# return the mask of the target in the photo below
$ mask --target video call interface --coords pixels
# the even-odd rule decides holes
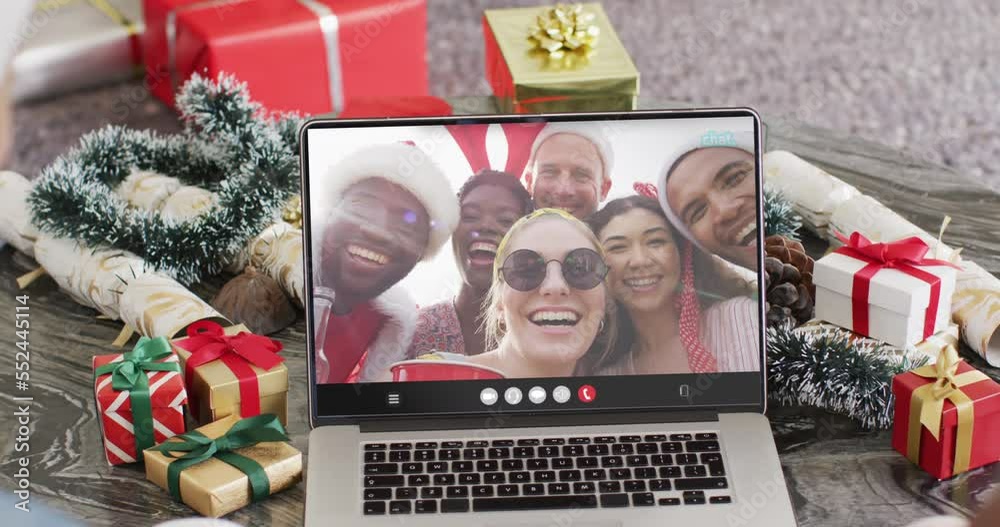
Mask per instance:
[[[758,236],[753,118],[749,117],[334,128],[309,128],[308,202],[314,370],[318,384],[759,371]]]

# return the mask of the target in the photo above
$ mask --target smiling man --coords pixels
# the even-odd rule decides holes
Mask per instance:
[[[699,146],[681,149],[670,158],[658,181],[659,201],[669,219],[682,234],[704,250],[750,270],[756,270],[757,246],[754,149],[753,134],[732,134],[732,143],[724,146]]]
[[[323,383],[369,381],[381,378],[392,363],[402,359],[416,324],[416,305],[405,290],[393,287],[411,271],[419,261],[431,259],[452,233],[458,221],[458,204],[448,190],[450,184],[441,169],[417,147],[406,143],[367,146],[351,154],[329,170],[324,199],[331,210],[321,228],[319,247],[314,248],[315,265],[317,381]]]
[[[549,123],[539,134],[532,145],[531,154],[522,176],[537,208],[556,208],[565,210],[581,220],[596,211],[607,196],[611,186],[611,171],[613,163],[612,149],[606,138],[594,127],[583,128],[566,123]]]

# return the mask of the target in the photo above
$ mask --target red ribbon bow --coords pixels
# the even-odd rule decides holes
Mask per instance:
[[[193,378],[194,368],[215,360],[221,360],[237,377],[239,384],[241,417],[250,417],[260,415],[260,395],[257,375],[251,367],[251,364],[267,371],[282,363],[284,358],[276,354],[284,348],[281,343],[267,337],[243,331],[233,336],[225,335],[222,325],[211,321],[203,320],[190,325],[187,329],[188,338],[176,342],[177,346],[192,352],[185,365],[185,381],[190,386]]]
[[[868,263],[854,275],[852,287],[853,321],[853,330],[858,333],[868,335],[869,331],[869,292],[871,279],[881,270],[889,268],[898,270],[926,282],[931,286],[930,297],[924,317],[923,339],[933,335],[940,297],[940,277],[917,268],[916,266],[938,265],[959,268],[952,263],[942,260],[923,258],[929,250],[928,245],[918,237],[911,237],[888,243],[874,243],[859,232],[853,232],[849,238],[834,230],[835,236],[845,245],[834,251]]]

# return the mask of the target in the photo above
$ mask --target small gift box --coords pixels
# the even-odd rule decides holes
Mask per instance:
[[[178,87],[195,71],[212,78],[225,70],[248,84],[253,99],[272,111],[295,111],[311,114],[343,111],[349,100],[356,98],[426,95],[428,91],[426,59],[426,6],[424,0],[375,0],[368,2],[341,0],[144,0],[146,31],[143,40],[143,54],[147,65],[148,83],[156,96],[171,106]]]
[[[219,517],[293,486],[302,479],[302,454],[288,443],[288,437],[276,416],[265,414],[243,419],[231,416],[174,438],[144,451],[146,478],[204,516]]]
[[[95,376],[95,393],[107,461],[112,465],[137,462],[141,451],[185,431],[183,405],[188,401],[177,356],[172,352],[168,341],[161,337],[153,339],[141,337],[132,351],[121,354],[93,356]]]
[[[278,352],[282,349],[281,343],[266,337],[250,333],[245,326],[239,325],[223,329],[221,325],[210,321],[198,321],[187,328],[187,337],[171,341],[180,360],[191,399],[190,408],[197,423],[206,424],[231,415],[249,417],[265,413],[277,415],[284,425],[287,421],[288,370]]]
[[[914,237],[890,243],[873,243],[856,231],[848,238],[840,236],[845,245],[815,262],[813,280],[816,287],[816,317],[899,347],[904,347],[918,343],[943,329],[949,324],[951,316],[951,298],[954,290],[957,273],[956,267],[949,262],[923,258],[929,248],[924,241]]]
[[[619,40],[599,3],[589,3],[570,7],[560,6],[552,8],[538,7],[486,10],[483,19],[485,46],[486,74],[503,113],[525,113],[614,110],[631,110],[636,108],[639,86],[639,74],[627,51]]]
[[[144,29],[140,0],[43,0],[38,3],[31,19],[31,31],[25,30],[26,42],[12,63],[15,79],[13,90],[14,101],[41,98],[127,79],[141,74],[141,49],[139,38]]]
[[[950,345],[942,351],[935,365],[922,367],[893,377],[892,389],[895,399],[892,445],[895,449],[936,478],[943,479],[1000,460],[1000,385],[960,359],[954,347]]]

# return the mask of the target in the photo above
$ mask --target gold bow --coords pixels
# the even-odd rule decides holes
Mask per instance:
[[[299,195],[295,195],[285,204],[282,210],[282,220],[298,229],[302,229],[302,221],[301,198]]]
[[[907,456],[910,461],[919,465],[921,428],[926,427],[936,441],[940,439],[941,422],[945,399],[950,400],[955,406],[958,413],[955,454],[952,474],[957,474],[968,470],[970,462],[974,417],[973,401],[960,388],[990,378],[978,370],[971,370],[957,375],[958,366],[962,362],[954,346],[949,345],[942,349],[935,364],[917,368],[911,372],[925,378],[936,380],[932,383],[920,387],[912,392],[907,442]]]
[[[536,17],[535,24],[529,27],[529,39],[533,44],[533,49],[546,52],[550,59],[560,60],[567,56],[567,52],[585,57],[589,56],[597,45],[600,29],[595,23],[595,13],[585,11],[582,4],[576,4],[569,6],[558,4]]]

